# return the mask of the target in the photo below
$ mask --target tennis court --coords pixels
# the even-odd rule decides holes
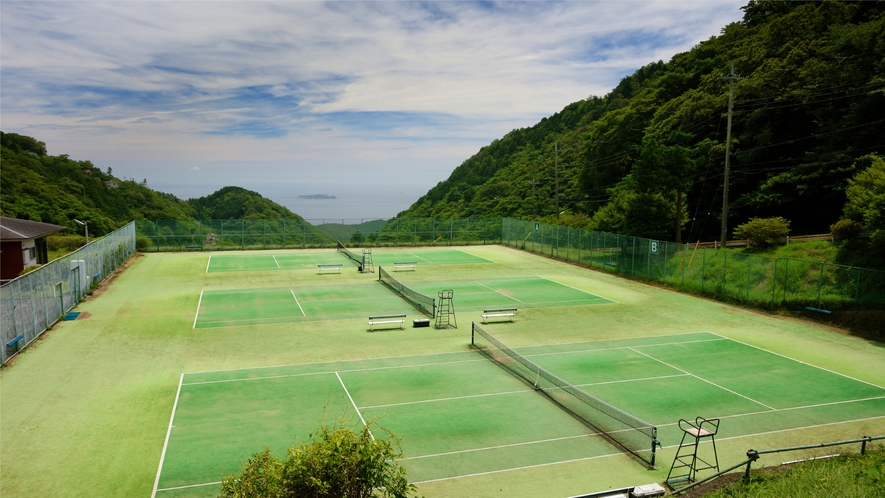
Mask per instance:
[[[405,314],[418,316],[422,313],[375,280],[363,283],[340,285],[296,286],[284,288],[213,290],[201,291],[193,327],[196,329],[300,322],[298,321],[365,318],[371,315]],[[491,307],[503,307],[538,308],[556,306],[573,306],[605,304],[613,301],[539,277],[514,278],[467,281],[421,282],[412,288],[431,297],[436,297],[439,291],[446,289],[454,290],[456,310],[477,311]]]
[[[237,252],[228,254],[222,253],[214,253],[210,255],[206,267],[206,273],[290,270],[315,270],[318,264],[342,264],[345,269],[351,267],[356,268],[358,263],[353,261],[340,251],[309,251],[294,250],[269,253],[251,253]],[[400,250],[377,248],[372,251],[374,265],[392,266],[397,262],[408,261],[418,263],[419,267],[425,265],[483,264],[489,264],[493,261],[456,249],[422,249]],[[362,258],[361,248],[351,248],[350,252],[358,259]]]
[[[475,349],[452,353],[182,374],[155,485],[155,496],[217,496],[222,477],[235,472],[243,461],[266,444],[279,455],[295,443],[293,435],[303,441],[322,419],[330,424],[343,417],[355,425],[371,419],[402,437],[409,479],[418,483],[619,455],[621,450]],[[517,348],[517,352],[595,397],[659,427],[658,438],[666,448],[679,443],[678,418],[721,417],[720,439],[879,417],[885,410],[885,389],[709,332],[688,334]],[[464,331],[465,350],[471,337]]]

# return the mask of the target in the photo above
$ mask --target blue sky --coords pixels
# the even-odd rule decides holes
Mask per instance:
[[[726,24],[740,20],[743,1],[477,2],[137,1],[0,2],[0,129],[44,140],[51,154],[86,160],[123,178],[147,179],[150,187],[183,197],[202,196],[229,184],[261,190],[261,185],[287,186],[297,193],[315,193],[319,187],[385,185],[416,187],[415,200],[483,146],[516,128],[527,127],[585,97],[607,94],[621,78],[652,61],[665,60],[718,33]]]

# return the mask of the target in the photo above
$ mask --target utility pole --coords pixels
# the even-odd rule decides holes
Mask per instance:
[[[559,192],[558,173],[559,169],[558,164],[558,142],[555,142],[555,159],[554,163],[555,177],[555,198],[555,208],[557,215],[558,219],[560,215],[559,202]]]
[[[733,101],[733,85],[739,78],[734,75],[734,62],[732,62],[730,75],[726,78],[729,82],[729,95],[728,106],[727,129],[723,191],[723,197],[722,218],[720,247],[724,249],[726,244],[729,192],[730,151],[732,119]]]
[[[555,144],[554,169],[555,177],[555,203],[556,215],[559,219],[561,212],[560,213],[559,193],[559,186],[558,175],[559,171],[558,158],[558,154],[559,150],[570,150],[568,149],[558,149],[558,140]]]

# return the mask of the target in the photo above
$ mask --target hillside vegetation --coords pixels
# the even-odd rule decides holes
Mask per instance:
[[[755,217],[781,216],[790,220],[793,234],[825,233],[842,215],[848,181],[871,163],[860,158],[885,151],[885,57],[885,2],[790,2],[753,0],[744,7],[743,21],[725,26],[720,34],[665,62],[652,62],[624,79],[608,95],[580,100],[529,128],[516,129],[483,148],[398,216],[402,217],[505,216],[567,224],[584,228],[675,241],[718,238],[721,222],[730,69],[733,62],[735,72],[728,230]]]
[[[2,174],[0,178],[0,215],[67,226],[71,233],[82,233],[83,229],[72,220],[77,219],[87,222],[90,235],[103,235],[133,220],[268,219],[293,219],[302,221],[305,226],[309,226],[299,215],[255,192],[238,187],[225,187],[208,196],[184,201],[170,194],[155,191],[147,187],[147,180],[121,179],[114,176],[110,167],[105,173],[88,161],[73,160],[66,155],[51,156],[46,153],[46,144],[34,138],[16,134],[0,132],[0,152],[2,156]]]

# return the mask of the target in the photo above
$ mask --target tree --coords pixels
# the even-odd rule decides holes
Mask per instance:
[[[675,202],[673,230],[673,238],[676,243],[682,243],[681,234],[685,216],[683,205],[684,193],[690,191],[697,168],[706,159],[706,155],[713,146],[712,140],[707,139],[693,146],[689,146],[693,138],[689,133],[672,131],[666,143],[656,139],[647,138],[641,142],[639,157],[634,166],[631,174],[641,191],[650,193],[673,194]]]
[[[863,223],[864,229],[871,232],[871,240],[874,246],[880,246],[885,243],[885,159],[874,155],[868,155],[859,159],[856,163],[862,170],[849,180],[846,195],[847,201],[844,208],[845,217]]]
[[[352,498],[368,498],[373,496],[403,498],[417,489],[407,482],[404,469],[396,462],[403,457],[399,447],[399,439],[388,431],[381,429],[387,437],[376,439],[370,430],[371,422],[356,432],[339,421],[335,426],[323,425],[310,435],[310,441],[290,448],[284,461],[274,457],[267,448],[251,457],[239,472],[223,480],[221,498],[281,497]]]

